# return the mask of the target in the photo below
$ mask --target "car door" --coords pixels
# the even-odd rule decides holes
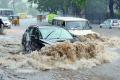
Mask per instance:
[[[43,42],[39,39],[42,39],[42,36],[38,28],[34,28],[31,35],[31,40],[32,48],[33,52],[34,50],[38,50],[44,46]]]
[[[111,20],[107,20],[105,23],[105,27],[107,28],[111,27]]]
[[[27,52],[28,53],[30,53],[32,49],[31,48],[31,42],[30,33],[32,32],[32,28],[28,28],[23,35],[22,42],[23,50]]]
[[[100,26],[105,27],[106,27],[107,20],[105,21],[104,22],[100,24]]]
[[[23,35],[22,39],[22,43],[24,43],[24,44],[32,40],[30,38],[30,32],[31,34],[32,30],[33,29],[29,28],[27,29],[26,29],[25,33]]]

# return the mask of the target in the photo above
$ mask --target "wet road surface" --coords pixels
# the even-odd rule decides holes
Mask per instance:
[[[105,64],[89,69],[84,69],[80,70],[82,69],[76,70],[69,70],[57,69],[41,71],[42,70],[38,71],[33,72],[35,71],[28,72],[30,71],[24,72],[18,72],[14,70],[8,70],[2,67],[0,71],[0,80],[120,80],[120,59],[119,59],[115,61],[114,62]],[[103,29],[95,28],[93,30],[99,33],[103,36],[112,37],[116,37],[120,38],[120,30],[115,28],[116,29],[110,29],[112,30],[107,29]],[[11,35],[17,38],[20,38],[25,29],[19,27],[16,27],[12,29],[14,30],[18,30],[17,34],[14,34],[15,33],[13,32],[14,33],[9,35]],[[120,48],[114,48],[109,50],[111,52],[115,52],[120,53]],[[12,30],[10,31],[12,32]]]

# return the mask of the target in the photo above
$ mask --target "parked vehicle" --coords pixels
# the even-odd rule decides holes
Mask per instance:
[[[119,25],[119,20],[117,19],[109,19],[105,20],[103,23],[100,24],[100,28],[104,28],[103,27],[111,29],[115,27],[119,27],[120,23]]]
[[[7,17],[0,17],[0,20],[1,18],[4,24],[4,27],[9,28],[11,28],[11,23]]]
[[[14,25],[20,25],[20,20],[18,15],[11,15],[10,14],[9,19],[13,26]]]
[[[0,8],[0,16],[9,17],[9,16],[14,14],[14,11],[12,9],[4,8]]]
[[[26,53],[30,53],[32,51],[39,50],[46,45],[51,45],[56,43],[57,42],[63,42],[67,40],[71,41],[72,43],[74,40],[74,39],[72,35],[66,30],[62,28],[51,26],[47,27],[49,26],[38,27],[40,26],[30,26],[25,32],[23,35],[22,42],[23,48]]]
[[[59,26],[66,29],[67,30],[72,34],[75,35],[85,35],[90,34],[95,32],[92,32],[92,29],[91,31],[92,27],[90,25],[88,20],[86,19],[81,18],[69,17],[55,17],[53,20],[52,24],[58,26]]]
[[[119,26],[120,29],[120,20],[118,20]]]
[[[42,15],[37,15],[37,19],[40,23],[41,22],[46,19],[46,15],[44,15],[40,14]]]

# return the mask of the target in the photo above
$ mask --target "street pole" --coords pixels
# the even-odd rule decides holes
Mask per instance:
[[[13,0],[13,8],[15,14],[15,0]]]

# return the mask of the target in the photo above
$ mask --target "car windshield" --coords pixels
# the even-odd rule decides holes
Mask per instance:
[[[55,28],[51,29],[52,28],[48,29],[40,29],[40,31],[42,35],[43,39],[72,39],[73,38],[69,32],[61,28],[59,29],[53,29]]]
[[[90,29],[89,24],[89,22],[87,21],[69,21],[71,22],[66,22],[66,28],[69,29]]]
[[[110,25],[111,24],[111,20],[109,19],[103,22],[105,24],[109,24]]]

